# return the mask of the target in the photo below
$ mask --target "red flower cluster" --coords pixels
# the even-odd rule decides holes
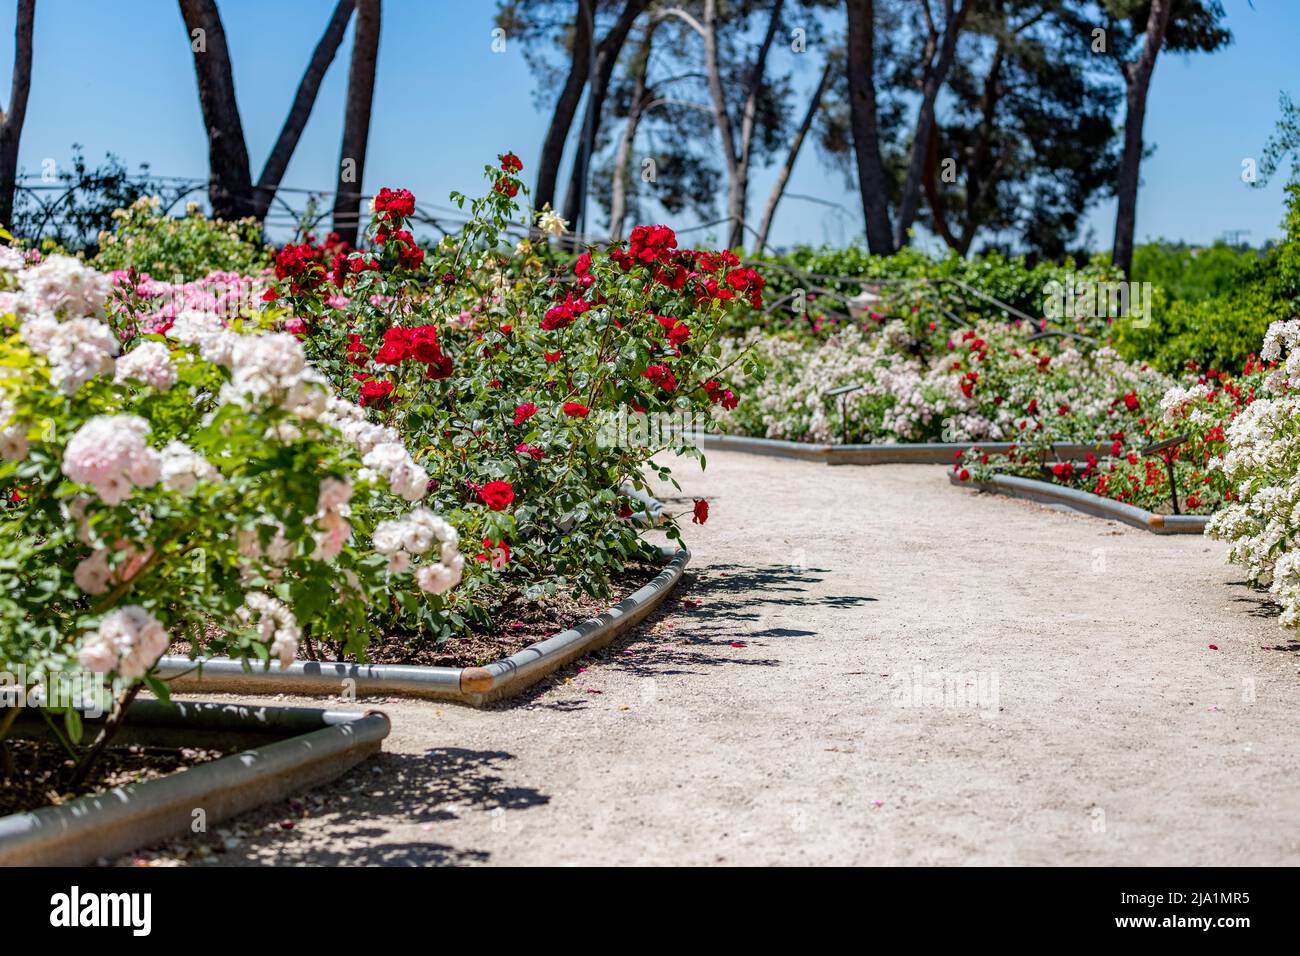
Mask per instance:
[[[591,306],[584,298],[568,293],[563,302],[551,308],[545,313],[541,326],[542,330],[551,331],[562,329],[572,324],[575,319],[589,310]]]
[[[375,217],[382,221],[389,221],[395,219],[403,219],[412,215],[415,209],[415,197],[409,190],[384,187],[379,191],[374,200],[374,209]]]
[[[563,406],[563,411],[568,417],[585,418],[589,415],[590,409],[586,406],[580,403],[574,402],[566,402]]]
[[[309,292],[318,287],[325,275],[325,269],[320,260],[320,251],[306,243],[285,245],[277,254],[275,260],[275,273],[277,280],[289,280],[290,290],[294,295]]]
[[[731,390],[723,388],[720,382],[716,380],[705,381],[702,386],[706,392],[712,404],[720,404],[723,408],[728,410],[736,408],[738,404],[738,399]]]
[[[416,243],[412,234],[407,230],[389,231],[385,225],[377,231],[375,238],[376,242],[396,251],[399,267],[413,271],[418,270],[422,264],[426,253]]]
[[[655,319],[663,329],[668,342],[675,347],[679,347],[689,339],[691,332],[690,327],[677,318],[656,315]]]
[[[670,393],[675,391],[678,383],[672,371],[666,364],[657,363],[649,366],[641,375],[648,379],[664,391]]]
[[[434,379],[446,378],[451,374],[453,367],[452,360],[441,351],[436,327],[431,324],[412,328],[392,327],[385,332],[383,344],[373,358],[379,364],[395,366],[409,359],[428,366],[427,377]]]
[[[360,392],[360,404],[364,407],[373,407],[381,410],[387,407],[395,397],[393,394],[395,386],[392,382],[387,380],[370,379],[363,382]]]
[[[523,167],[521,160],[516,155],[510,152],[499,155],[500,167],[504,172],[511,173],[517,173],[522,171]]]
[[[341,252],[335,255],[331,263],[331,280],[337,288],[343,288],[346,278],[350,275],[354,275],[367,271],[377,271],[379,267],[378,263],[373,257],[365,256],[350,257],[347,253]]]
[[[625,272],[629,271],[635,264],[666,263],[670,261],[673,253],[677,246],[677,241],[674,231],[665,225],[637,226],[631,231],[627,250],[612,250],[609,257]]]
[[[752,308],[760,308],[762,304],[762,291],[766,281],[752,268],[744,267],[731,270],[726,277],[727,285],[744,295]]]

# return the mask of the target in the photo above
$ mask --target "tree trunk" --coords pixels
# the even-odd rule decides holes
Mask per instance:
[[[954,9],[955,0],[945,0],[945,20],[937,61],[932,67],[927,60],[922,93],[907,170],[900,200],[898,217],[895,223],[894,246],[899,249],[908,242],[908,231],[913,223],[920,204],[922,183],[929,146],[929,139],[934,122],[935,102],[953,62],[957,40],[970,5],[970,0],[966,0]]]
[[[803,142],[810,130],[832,76],[833,61],[828,58],[818,85],[814,91],[803,119],[794,136],[785,162],[778,171],[777,177],[768,199],[763,218],[759,228],[756,251],[761,253],[766,246],[775,211],[782,197]]]
[[[356,0],[357,16],[349,77],[338,182],[333,213],[333,229],[343,241],[355,246],[358,240],[361,196],[376,73],[380,26],[380,0]]]
[[[959,240],[952,232],[947,222],[937,184],[937,172],[940,164],[939,147],[939,139],[937,135],[930,135],[925,172],[923,183],[925,196],[931,212],[932,223],[936,232],[950,249],[957,250],[960,244]]]
[[[730,226],[727,247],[734,249],[743,246],[752,141],[759,93],[771,45],[780,22],[783,0],[775,0],[766,33],[749,73],[747,98],[742,111],[740,139],[737,143],[726,101],[718,55],[717,36],[717,0],[706,0],[702,33],[704,42],[708,84],[713,105],[715,120],[722,143],[728,178],[727,216]]]
[[[874,85],[874,15],[873,0],[847,0],[847,75],[849,90],[850,120],[869,252],[879,255],[889,255],[895,251],[889,209],[888,180],[880,150],[876,95]]]
[[[337,52],[354,8],[354,0],[339,0],[332,17],[311,58],[301,80],[288,115],[260,176],[255,192],[254,213],[259,221],[264,219],[312,111],[322,80]]]
[[[616,240],[622,238],[627,206],[627,190],[631,175],[631,160],[637,131],[647,96],[647,82],[648,64],[652,46],[653,34],[658,21],[646,25],[644,35],[631,68],[634,72],[634,83],[628,116],[615,158],[612,186],[609,230],[611,239]]]
[[[534,208],[539,209],[548,204],[554,209],[557,179],[565,145],[590,69],[592,35],[594,24],[594,0],[577,0],[573,46],[569,71],[554,108],[539,159],[536,184],[533,194]]]
[[[1133,254],[1137,195],[1143,146],[1142,134],[1149,86],[1159,50],[1163,42],[1170,15],[1170,0],[1152,0],[1146,28],[1144,44],[1137,61],[1123,65],[1126,87],[1126,110],[1123,151],[1117,183],[1118,206],[1113,249],[1113,263],[1127,276],[1131,267]]]
[[[562,214],[576,229],[585,206],[589,167],[596,137],[602,118],[604,104],[612,76],[627,37],[637,17],[645,10],[648,0],[627,0],[619,18],[598,45],[584,119],[581,142],[574,158]]]
[[[214,0],[178,0],[190,38],[202,112],[208,133],[210,178],[209,195],[214,217],[229,220],[251,215],[254,209],[250,168],[235,92],[230,60],[222,23]]]
[[[0,225],[11,225],[16,183],[19,147],[30,89],[31,78],[35,0],[19,0],[15,30],[15,55],[12,79],[10,108],[0,113]]]

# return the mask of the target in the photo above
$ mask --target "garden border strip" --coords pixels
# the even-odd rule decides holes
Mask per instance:
[[[949,481],[955,486],[1050,504],[1060,505],[1091,516],[1117,521],[1158,534],[1202,534],[1209,518],[1202,515],[1170,515],[1158,514],[1130,505],[1087,492],[1047,482],[1007,475],[995,475],[988,481],[962,480],[950,472]]]
[[[181,656],[164,656],[159,662],[156,673],[176,692],[201,691],[220,693],[323,695],[337,696],[350,679],[357,697],[402,696],[457,702],[477,706],[513,695],[580,656],[605,645],[641,621],[663,602],[680,580],[691,555],[687,548],[661,547],[661,553],[670,561],[654,579],[603,613],[483,667],[438,667],[298,661],[283,669],[246,671],[242,662],[227,658],[191,659]]]
[[[807,443],[742,436],[708,434],[703,439],[705,448],[821,462],[830,465],[923,464],[952,464],[959,453],[975,447],[993,453],[1006,453],[1014,443],[1002,442],[871,443],[839,445]],[[1083,458],[1090,452],[1099,456],[1110,454],[1111,443],[1092,445],[1072,443],[1057,443],[1051,447],[1058,458]]]
[[[143,701],[133,704],[117,744],[129,742],[125,736],[135,716],[134,739],[157,744],[161,731],[174,740],[186,736],[191,747],[199,737],[252,741],[254,747],[155,779],[72,800],[66,804],[0,817],[0,866],[80,866],[163,841],[191,831],[194,809],[202,808],[210,825],[334,779],[380,749],[392,726],[382,711],[346,712],[307,708],[254,707],[192,702]],[[34,712],[14,722],[41,725],[25,728],[21,736],[38,736],[43,723]]]

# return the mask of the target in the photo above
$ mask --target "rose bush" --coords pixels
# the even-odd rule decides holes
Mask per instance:
[[[1152,409],[1171,380],[1152,369],[1123,362],[1110,348],[1088,348],[1067,337],[1028,338],[1035,330],[1023,324],[986,321],[950,332],[933,321],[917,332],[904,322],[891,319],[870,332],[849,329],[817,341],[754,334],[728,347],[737,355],[750,351],[767,371],[759,380],[745,379],[738,390],[742,399],[736,409],[721,414],[721,426],[734,433],[800,441],[839,442],[846,429],[849,442],[1012,441],[1030,444],[1108,441],[1115,432],[1133,433],[1144,409]],[[859,384],[864,387],[848,395],[845,405],[825,394],[835,387]]]
[[[1300,512],[1300,322],[1294,319],[1270,325],[1261,350],[1261,359],[1274,364],[1262,382],[1255,400],[1242,410],[1226,429],[1227,449],[1219,466],[1225,483],[1233,492],[1231,501],[1215,514],[1206,529],[1209,535],[1229,543],[1228,560],[1244,569],[1250,582],[1267,587],[1282,609],[1279,623],[1288,628],[1300,627],[1300,536],[1297,532],[1297,518]]]
[[[967,450],[953,469],[960,476],[982,481],[996,473],[1016,474],[1065,484],[1155,512],[1171,511],[1169,465],[1173,464],[1174,482],[1182,512],[1209,514],[1234,498],[1233,486],[1220,465],[1227,449],[1226,430],[1242,411],[1251,405],[1267,371],[1264,366],[1250,357],[1238,378],[1212,370],[1187,369],[1184,384],[1172,384],[1154,404],[1136,391],[1123,395],[1123,403],[1137,418],[1109,435],[1109,454],[1089,453],[1083,461],[1057,461],[1049,453],[1049,444],[1028,441],[1007,454],[992,454],[977,447]],[[1186,437],[1182,442],[1146,456],[1141,449],[1168,439]]]
[[[156,196],[144,196],[126,208],[113,211],[115,230],[99,235],[99,251],[92,264],[104,271],[132,271],[171,281],[195,281],[214,272],[228,272],[246,275],[258,273],[270,265],[269,248],[264,241],[260,224],[252,217],[233,222],[210,219],[203,215],[197,203],[189,203],[184,217],[172,217],[161,213],[161,200]]]
[[[314,364],[365,410],[369,421],[399,433],[432,478],[428,501],[469,539],[488,543],[463,588],[461,613],[482,618],[505,589],[522,589],[532,597],[567,589],[595,596],[608,595],[612,573],[649,553],[631,516],[641,505],[626,494],[627,487],[645,489],[650,474],[671,482],[669,467],[653,457],[668,446],[699,454],[681,435],[623,426],[660,415],[704,424],[714,408],[735,402],[726,377],[748,361],[738,355],[725,364],[718,334],[724,316],[761,304],[763,280],[729,253],[683,250],[667,226],[636,227],[627,241],[584,252],[567,264],[556,265],[529,242],[508,243],[505,230],[519,211],[522,163],[508,152],[485,171],[491,186],[481,198],[451,197],[470,214],[463,231],[427,249],[417,244],[408,226],[416,200],[407,190],[383,188],[375,198],[365,249],[321,257],[314,247],[290,244],[275,257],[275,285],[265,294],[272,315],[301,338]],[[681,536],[674,517],[665,526],[670,539]]]
[[[77,668],[107,675],[119,711],[143,683],[165,697],[167,688],[149,675],[158,658],[174,642],[255,662],[291,662],[301,642],[322,641],[361,656],[377,627],[369,606],[394,600],[444,615],[444,594],[457,583],[464,565],[455,530],[424,503],[429,479],[391,430],[366,422],[363,410],[334,393],[325,377],[309,364],[297,337],[270,329],[266,316],[251,313],[231,320],[212,311],[183,310],[156,327],[123,320],[113,329],[104,319],[113,279],[71,258],[53,256],[37,262],[0,255],[6,299],[0,359],[0,663],[33,687],[53,673]],[[77,712],[65,704],[69,736],[77,736]]]

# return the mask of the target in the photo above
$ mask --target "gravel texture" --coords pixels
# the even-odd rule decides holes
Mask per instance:
[[[636,632],[515,700],[484,711],[410,700],[378,703],[394,721],[384,754],[303,799],[258,811],[215,832],[122,860],[246,864],[1210,864],[1300,864],[1299,647],[1276,625],[1274,608],[1223,561],[1223,545],[1196,537],[1162,537],[1104,521],[950,487],[943,467],[932,466],[837,467],[715,451],[705,472],[679,462],[684,495],[708,498],[712,518],[687,536],[694,555],[687,580],[662,611]],[[663,496],[672,511],[689,511],[692,498]]]

